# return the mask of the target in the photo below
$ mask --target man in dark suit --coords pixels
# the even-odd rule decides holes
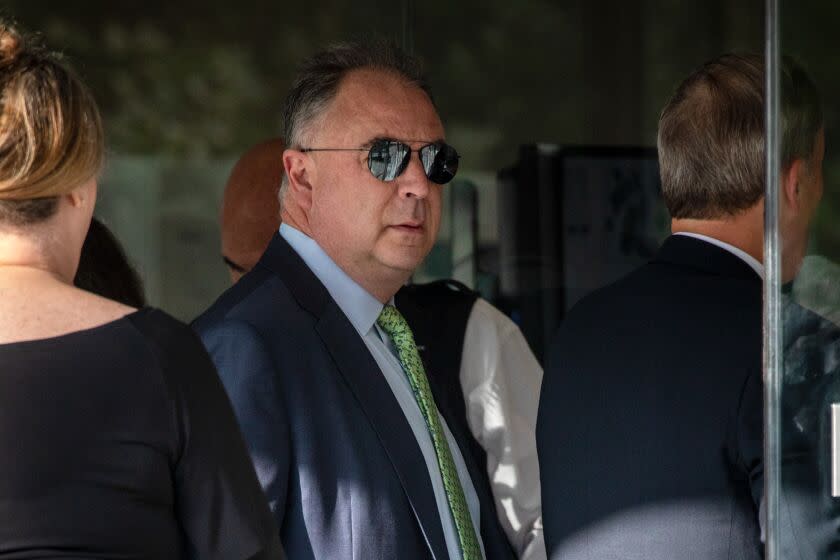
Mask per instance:
[[[588,296],[572,309],[560,328],[549,357],[542,390],[537,431],[543,498],[544,528],[549,557],[564,560],[749,559],[762,557],[758,508],[762,497],[762,277],[764,169],[764,65],[761,57],[727,55],[709,62],[685,80],[663,110],[659,123],[658,144],[663,196],[672,218],[672,233],[651,262],[619,281]],[[782,272],[787,281],[795,275],[805,250],[809,224],[822,193],[823,131],[817,91],[806,75],[788,61],[782,74],[783,162],[781,202]]]
[[[439,227],[442,186],[456,174],[458,153],[445,143],[443,128],[424,79],[414,60],[392,46],[349,43],[334,46],[307,60],[285,102],[283,135],[288,147],[283,153],[285,175],[280,191],[283,224],[255,268],[224,294],[195,324],[219,370],[239,418],[259,476],[279,526],[284,547],[291,559],[512,559],[510,548],[498,523],[484,466],[470,452],[469,428],[438,408],[409,328],[393,305],[393,296],[431,249]]]

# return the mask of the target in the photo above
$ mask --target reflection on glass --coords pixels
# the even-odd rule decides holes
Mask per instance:
[[[832,463],[840,451],[832,443],[832,405],[840,403],[840,271],[837,220],[831,220],[837,198],[838,155],[830,148],[837,129],[836,92],[840,87],[833,64],[825,57],[833,48],[830,38],[836,35],[818,33],[822,18],[836,7],[812,0],[804,3],[781,2],[781,52],[786,54],[780,65],[781,155],[778,174],[780,261],[781,365],[780,424],[768,426],[769,436],[779,438],[781,445],[781,462],[773,467],[780,469],[778,493],[780,500],[775,539],[779,546],[775,558],[820,559],[837,557],[840,543],[840,498],[833,496]]]

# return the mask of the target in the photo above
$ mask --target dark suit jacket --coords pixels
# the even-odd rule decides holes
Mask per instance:
[[[671,236],[653,261],[616,283],[598,291],[578,303],[563,322],[552,347],[544,377],[537,429],[546,543],[551,558],[600,560],[749,559],[762,557],[757,509],[762,490],[762,287],[760,277],[741,259],[711,244],[684,236]]]
[[[232,401],[264,489],[277,522],[288,558],[297,560],[442,559],[449,558],[426,464],[408,423],[387,382],[364,343],[323,285],[282,237],[276,234],[257,267],[226,293],[194,324],[216,364]],[[488,560],[513,557],[497,521],[483,465],[474,464],[462,435],[470,432],[444,416],[460,446],[480,499],[482,536]]]

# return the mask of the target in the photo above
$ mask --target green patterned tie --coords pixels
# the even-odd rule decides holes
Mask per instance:
[[[444,433],[437,407],[434,400],[425,371],[416,346],[411,329],[404,318],[394,306],[386,305],[378,317],[377,323],[391,338],[396,348],[402,366],[408,378],[416,400],[425,420],[433,442],[449,505],[455,524],[461,548],[463,560],[482,560],[481,552],[464,493],[455,465],[450,448]]]

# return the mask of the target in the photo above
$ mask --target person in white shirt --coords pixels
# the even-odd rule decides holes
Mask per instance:
[[[536,456],[535,427],[542,370],[519,328],[512,320],[468,288],[452,279],[424,284],[413,284],[402,288],[394,300],[411,324],[434,390],[440,392],[439,404],[468,424],[472,436],[478,444],[471,449],[480,463],[486,464],[497,513],[510,542],[520,559],[537,560],[546,558],[542,528],[539,468]]]
[[[546,555],[543,533],[539,466],[536,451],[536,421],[543,371],[518,326],[507,316],[480,297],[473,306],[466,329],[460,372],[460,378],[467,404],[468,422],[474,436],[487,453],[487,467],[499,517],[511,543],[522,560],[544,560]]]

